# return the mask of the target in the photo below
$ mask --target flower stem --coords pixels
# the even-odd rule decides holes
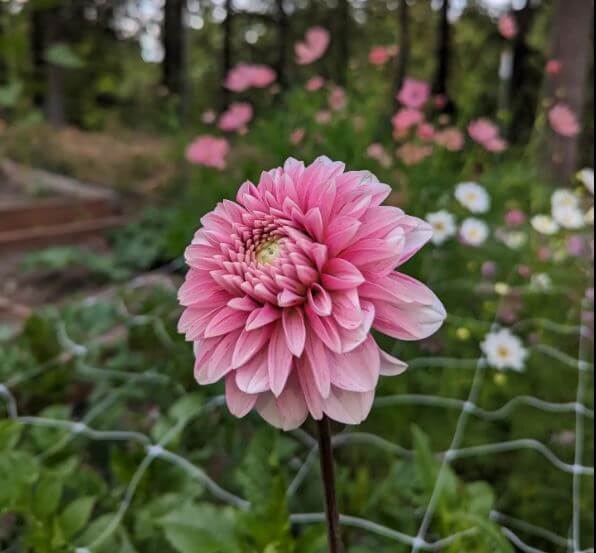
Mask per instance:
[[[339,512],[337,506],[335,483],[334,466],[329,419],[325,415],[321,420],[317,421],[318,431],[319,455],[320,459],[321,473],[325,494],[325,508],[328,539],[329,553],[343,553],[343,546],[341,540],[339,521]]]

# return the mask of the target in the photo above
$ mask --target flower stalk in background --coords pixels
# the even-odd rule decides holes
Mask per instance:
[[[239,190],[235,202],[225,200],[201,220],[203,227],[197,231],[184,256],[190,268],[179,292],[179,301],[185,308],[178,327],[195,346],[195,377],[199,384],[209,384],[225,378],[227,405],[234,416],[243,417],[254,408],[269,423],[284,430],[296,429],[310,415],[319,422],[322,463],[331,541],[336,534],[337,510],[333,503],[333,477],[328,418],[347,424],[358,424],[366,418],[371,408],[379,375],[398,375],[407,368],[404,363],[380,349],[370,332],[372,328],[399,340],[419,340],[432,335],[442,324],[447,312],[433,292],[421,283],[395,269],[413,256],[433,235],[432,227],[425,221],[405,214],[397,207],[381,205],[392,190],[367,171],[346,171],[344,164],[321,157],[308,166],[289,158],[283,166],[263,173],[257,185],[246,181]]]

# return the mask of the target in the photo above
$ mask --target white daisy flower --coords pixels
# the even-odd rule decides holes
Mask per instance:
[[[579,198],[571,191],[567,189],[558,189],[553,192],[551,199],[551,205],[553,210],[558,208],[567,207],[577,207],[579,204]]]
[[[562,227],[568,229],[577,229],[582,228],[585,224],[584,215],[578,206],[561,205],[560,206],[554,207],[552,211],[553,219]]]
[[[489,235],[489,228],[485,222],[475,218],[469,218],[464,220],[460,228],[459,235],[463,242],[472,246],[480,246],[486,241]]]
[[[559,231],[559,225],[553,220],[550,215],[540,215],[535,215],[531,220],[531,224],[534,229],[538,232],[545,235],[552,235]]]
[[[485,337],[480,347],[486,358],[489,365],[499,370],[512,369],[520,372],[524,369],[526,360],[528,353],[521,340],[507,329],[498,330],[500,331],[488,333]]]
[[[552,286],[552,279],[548,274],[544,273],[538,273],[531,276],[530,283],[530,287],[534,289],[541,290],[549,290]]]
[[[455,219],[452,213],[445,210],[442,210],[427,214],[426,221],[433,227],[433,234],[431,241],[436,245],[441,245],[449,238],[455,235],[457,230]]]
[[[591,168],[584,168],[577,173],[577,177],[580,181],[593,196],[594,194],[594,170]]]
[[[477,183],[473,182],[462,182],[457,185],[455,189],[455,197],[459,203],[473,213],[486,213],[490,208],[490,197],[486,189]]]

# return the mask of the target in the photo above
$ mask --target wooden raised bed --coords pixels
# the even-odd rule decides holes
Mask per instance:
[[[110,190],[44,171],[26,167],[8,160],[2,160],[0,164],[0,251],[16,250],[82,241],[90,237],[100,235],[104,230],[118,226],[126,222],[119,209],[117,194]]]

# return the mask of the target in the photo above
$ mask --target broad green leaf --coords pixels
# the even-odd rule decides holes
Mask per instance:
[[[15,421],[7,419],[8,420],[0,420],[0,450],[8,450],[14,448],[18,442],[20,436],[22,432],[23,427],[24,426]]]
[[[30,494],[31,487],[36,481],[39,476],[39,463],[34,457],[27,453],[22,451],[5,451],[0,453],[0,489],[0,512],[5,508],[11,508],[25,493]]]
[[[43,518],[52,514],[57,510],[60,503],[63,487],[63,482],[53,474],[51,475],[44,475],[37,485],[34,494],[34,500],[33,507],[35,512],[39,517]]]
[[[472,482],[466,486],[466,491],[469,497],[469,505],[468,510],[473,514],[484,516],[488,516],[493,507],[494,501],[494,493],[491,487],[485,482]]]
[[[70,538],[85,527],[91,515],[95,501],[95,497],[82,497],[77,499],[76,499],[67,505],[60,515],[60,523],[65,535]]]
[[[23,83],[20,81],[15,81],[7,85],[0,86],[0,106],[8,108],[15,106],[21,96],[23,89]]]
[[[46,51],[45,57],[48,62],[69,69],[77,69],[84,66],[84,62],[72,49],[67,43],[54,43]]]

